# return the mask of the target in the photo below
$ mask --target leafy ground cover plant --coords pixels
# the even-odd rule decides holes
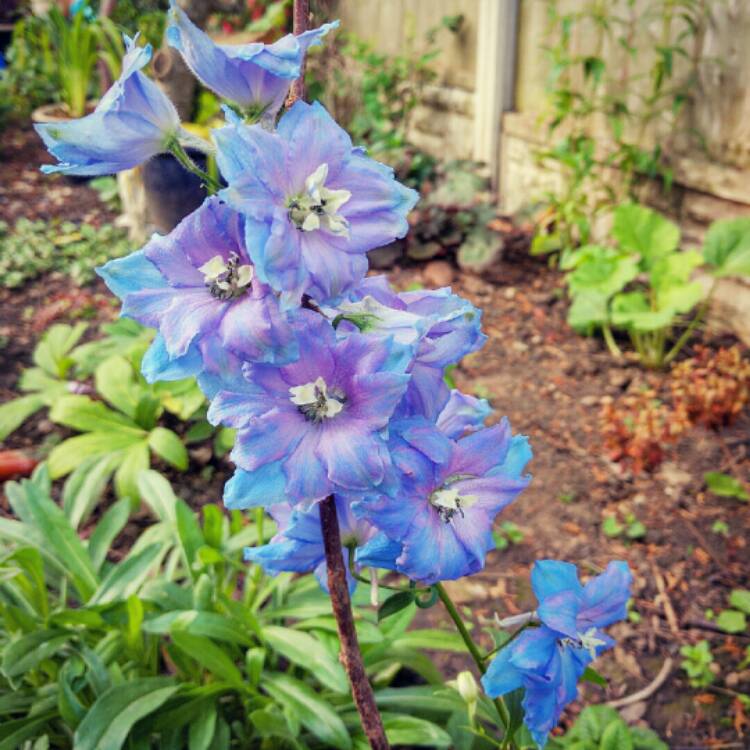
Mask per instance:
[[[537,607],[500,625],[514,632],[490,654],[481,652],[442,583],[480,571],[493,544],[492,525],[497,515],[520,495],[531,479],[523,472],[532,455],[526,438],[513,434],[507,419],[486,428],[487,403],[447,387],[443,370],[484,344],[479,310],[447,289],[396,293],[383,277],[367,277],[367,252],[404,237],[418,194],[396,181],[393,171],[365,155],[319,103],[304,103],[302,72],[306,51],[337,27],[336,22],[308,31],[309,4],[294,2],[294,33],[270,45],[216,46],[175,4],[166,36],[199,80],[227,101],[225,126],[212,130],[210,144],[187,135],[171,102],[142,72],[152,52],[129,39],[121,76],[93,114],[63,126],[36,128],[59,163],[45,170],[87,175],[104,174],[134,166],[157,153],[170,152],[201,179],[209,194],[204,203],[167,236],[154,236],[141,250],[106,264],[99,272],[123,304],[123,313],[158,331],[143,361],[149,380],[194,378],[210,401],[208,420],[237,430],[232,455],[238,470],[225,488],[225,506],[270,513],[278,529],[270,542],[245,549],[245,556],[271,572],[315,573],[329,597],[344,666],[356,711],[364,742],[377,749],[409,741],[388,731],[358,638],[350,597],[358,582],[375,585],[374,568],[395,574],[383,585],[395,591],[379,612],[383,624],[414,607],[442,603],[479,673],[484,691],[481,740],[506,749],[544,743],[595,658],[614,644],[605,628],[626,616],[632,576],[625,561],[612,561],[601,574],[581,583],[575,564],[552,560],[537,560],[530,574]],[[187,143],[214,154],[225,186],[200,170],[184,150]],[[196,659],[212,652],[203,641],[191,641]],[[84,718],[77,731],[86,741],[96,734]],[[263,690],[271,695],[279,687],[270,679]]]
[[[601,329],[612,355],[620,357],[621,353],[612,333],[613,328],[627,332],[642,363],[650,367],[660,367],[673,361],[701,321],[707,305],[701,284],[690,278],[694,270],[701,266],[717,279],[731,275],[750,276],[750,219],[716,221],[708,231],[702,251],[679,250],[680,232],[676,225],[648,207],[628,203],[615,208],[612,234],[617,246],[586,245],[568,254],[562,264],[572,301],[567,320],[573,328],[587,334]],[[674,332],[681,323],[684,331],[677,337]],[[688,324],[686,317],[698,309]]]
[[[0,519],[4,551],[0,561],[0,747],[6,749],[47,740],[53,748],[187,747],[221,750],[228,747],[353,748],[361,741],[343,667],[336,660],[335,625],[328,598],[312,579],[264,576],[262,569],[242,563],[243,547],[260,544],[272,527],[248,523],[238,511],[227,517],[217,505],[206,505],[198,518],[155,471],[144,472],[138,481],[156,522],[140,534],[124,559],[110,562],[112,544],[128,521],[128,501],[112,504],[82,542],[69,512],[51,500],[49,475],[43,466],[31,480],[6,485],[6,493],[19,520]],[[466,716],[464,700],[449,688],[430,705],[432,686],[443,679],[420,648],[459,650],[463,645],[453,634],[434,630],[406,630],[417,609],[413,606],[375,627],[373,610],[358,609],[357,626],[366,667],[378,688],[377,696],[387,710],[384,725],[395,743],[429,747],[449,747],[455,740],[430,719],[446,724],[449,715]],[[403,667],[421,675],[427,687],[397,688],[388,686]],[[466,737],[467,731],[455,728],[456,737]]]
[[[6,222],[0,222],[0,283],[7,288],[18,288],[45,273],[54,272],[68,275],[74,283],[81,285],[90,282],[94,277],[94,267],[111,258],[121,256],[133,249],[125,231],[108,224],[97,228],[87,224],[78,225],[71,222],[47,222],[40,220],[32,221],[21,217],[11,228]]]

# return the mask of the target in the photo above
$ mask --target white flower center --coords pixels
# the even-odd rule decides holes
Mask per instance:
[[[327,418],[333,418],[342,411],[346,397],[337,389],[329,389],[323,377],[319,377],[313,382],[289,388],[291,402],[297,406],[302,414],[309,420],[317,423]]]
[[[596,636],[596,628],[592,627],[583,634],[577,633],[577,639],[569,638],[560,639],[563,646],[571,646],[575,648],[581,648],[589,652],[592,659],[596,658],[596,649],[600,646],[606,645],[606,641]]]
[[[240,296],[248,288],[252,281],[255,269],[249,264],[240,265],[240,258],[237,253],[231,252],[226,262],[221,254],[213,257],[198,269],[204,275],[204,282],[213,296],[222,300],[227,300]]]
[[[325,183],[328,173],[328,165],[323,162],[305,181],[305,191],[289,199],[287,206],[290,219],[299,230],[306,231],[312,231],[320,229],[325,229],[334,235],[348,237],[349,233],[349,225],[347,220],[337,212],[351,197],[351,192],[344,189],[332,190],[325,187]]]
[[[464,510],[469,508],[477,502],[476,496],[461,496],[456,488],[444,487],[433,492],[428,500],[436,509],[441,519],[447,523],[458,513],[463,519],[464,515]]]

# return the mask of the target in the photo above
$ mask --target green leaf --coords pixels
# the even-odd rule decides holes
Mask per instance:
[[[199,573],[196,566],[198,550],[206,543],[194,512],[182,500],[176,499],[175,505],[176,521],[179,540],[186,566],[194,580],[198,577]]]
[[[637,257],[609,248],[593,245],[588,245],[576,251],[573,258],[566,262],[574,269],[567,277],[568,286],[573,297],[582,292],[595,292],[607,298],[620,291],[632,280],[638,275],[639,270]]]
[[[147,443],[144,439],[127,448],[123,453],[121,462],[115,474],[115,488],[119,498],[128,498],[135,503],[139,497],[138,493],[137,478],[140,473],[149,468],[150,460]]]
[[[253,640],[247,631],[244,625],[223,614],[208,611],[192,610],[174,610],[144,621],[143,630],[150,633],[164,634],[178,630],[238,645],[249,646],[253,644]],[[257,634],[260,632],[257,625],[251,629]]]
[[[397,639],[392,642],[394,647],[419,649],[440,650],[451,651],[461,653],[465,653],[466,649],[466,645],[458,633],[439,630],[422,629],[408,631]]]
[[[671,309],[659,310],[652,310],[644,294],[639,291],[617,294],[612,300],[612,321],[614,325],[627,328],[631,328],[637,331],[653,331],[668,327],[673,323],[674,313]]]
[[[188,750],[209,750],[215,732],[217,717],[216,703],[211,703],[204,706],[198,715],[190,722],[188,734]]]
[[[0,668],[5,677],[12,678],[20,676],[37,667],[40,662],[54,654],[72,639],[72,634],[63,630],[55,629],[42,629],[30,633],[10,642],[3,650],[2,661]]]
[[[64,486],[62,501],[63,509],[72,526],[77,529],[89,516],[101,497],[118,460],[118,456],[107,455],[102,457],[90,457],[86,459],[71,473]]]
[[[349,750],[352,746],[351,739],[345,725],[334,709],[327,703],[322,700],[304,683],[286,675],[268,673],[263,682],[263,688],[279,704],[292,710],[303,726],[327,747]]]
[[[86,330],[87,325],[81,322],[72,327],[64,324],[56,324],[48,328],[33,353],[33,362],[48,374],[57,378],[64,378],[73,362],[68,355]]]
[[[715,268],[714,274],[719,277],[735,275],[740,276],[750,275],[750,217],[722,220],[712,223],[705,237],[703,251],[706,262]]]
[[[736,609],[746,614],[750,614],[750,591],[742,589],[736,589],[731,592],[729,600],[730,605]]]
[[[94,432],[76,436],[68,439],[53,448],[47,461],[51,478],[56,479],[69,473],[73,470],[86,458],[92,456],[101,456],[108,453],[112,453],[132,447],[136,443],[143,442],[143,437],[133,433],[117,432]]]
[[[403,715],[383,714],[383,723],[388,741],[393,745],[400,745],[435,748],[451,748],[453,743],[450,735],[434,723],[420,718]]]
[[[138,592],[156,562],[164,552],[162,545],[153,544],[137,552],[133,551],[121,562],[111,568],[91,600],[91,604],[104,604],[125,599]]]
[[[148,443],[152,450],[162,458],[176,468],[183,471],[187,469],[188,465],[188,454],[184,445],[178,435],[171,430],[161,427],[156,427],[150,433],[148,439]]]
[[[140,473],[137,478],[137,484],[140,495],[149,506],[160,521],[176,523],[176,509],[177,499],[168,480],[157,471],[149,469]]]
[[[295,664],[307,670],[326,687],[338,693],[347,693],[349,689],[348,680],[341,664],[331,656],[330,652],[317,639],[302,631],[276,626],[268,626],[262,629],[263,637],[270,647]]]
[[[61,398],[55,402],[50,411],[50,419],[54,422],[77,430],[81,432],[114,431],[142,437],[145,433],[131,419],[110,409],[102,401],[95,401],[87,396],[79,395],[69,395]]]
[[[729,497],[744,501],[750,501],[750,494],[745,488],[743,484],[731,476],[720,472],[706,472],[703,477],[707,487],[713,493],[722,497]]]
[[[688,282],[694,269],[700,266],[703,261],[701,254],[693,250],[676,252],[662,258],[655,263],[649,274],[651,286],[657,290],[675,285],[681,285]]]
[[[678,284],[658,289],[656,294],[657,306],[660,311],[663,310],[669,311],[674,314],[680,313],[684,314],[689,312],[700,302],[703,297],[703,288],[698,281],[689,283]]]
[[[628,727],[623,720],[618,718],[607,725],[603,732],[599,746],[599,750],[634,750],[633,741]]]
[[[179,688],[171,678],[153,677],[140,679],[113,686],[97,699],[75,732],[73,744],[76,750],[121,750],[134,724],[144,717],[158,710]]]
[[[32,482],[26,481],[20,484],[25,492],[26,504],[36,527],[44,535],[45,543],[54,555],[59,567],[70,579],[83,601],[87,601],[98,585],[98,579],[91,560],[83,544],[63,512],[50,498],[42,494]]]
[[[43,397],[36,395],[28,395],[10,401],[0,406],[0,440],[4,440],[7,436],[16,430],[27,419],[46,404]]]
[[[595,329],[604,326],[609,322],[608,299],[605,295],[597,292],[581,292],[574,297],[568,311],[567,320],[568,324],[578,332],[589,335],[593,333]]]
[[[607,686],[607,679],[604,677],[597,671],[591,667],[586,667],[581,677],[581,681],[587,681],[600,686],[605,687]]]
[[[132,419],[135,420],[138,403],[148,386],[137,383],[132,365],[123,356],[115,355],[105,360],[95,370],[95,386],[98,393],[115,408]]]
[[[680,235],[678,226],[651,209],[637,204],[622,204],[615,209],[612,234],[624,250],[637,253],[641,256],[648,270],[657,260],[673,252],[678,246]]]
[[[171,634],[173,643],[186,655],[196,661],[213,675],[240,688],[244,687],[244,682],[242,674],[228,653],[208,638],[192,634],[179,628],[173,628]]]
[[[716,619],[716,625],[725,632],[730,633],[739,633],[744,632],[747,627],[746,615],[742,612],[734,610],[723,610]]]
[[[379,622],[401,611],[413,603],[415,598],[414,594],[409,591],[395,593],[391,596],[379,607],[377,616]]]
[[[607,516],[602,523],[602,530],[605,535],[612,538],[616,537],[623,533],[624,528],[617,520],[615,516]]]
[[[55,712],[43,714],[39,716],[30,716],[15,720],[2,722],[4,723],[0,727],[0,750],[18,750],[26,740],[33,737],[43,728],[46,723],[54,718]]]
[[[119,534],[129,520],[130,512],[130,501],[126,498],[118,501],[107,510],[98,522],[88,541],[88,552],[95,570],[99,572],[113,541]]]

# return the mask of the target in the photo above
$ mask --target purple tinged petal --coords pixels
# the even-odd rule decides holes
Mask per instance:
[[[603,573],[591,579],[584,585],[583,590],[581,609],[579,616],[580,626],[584,631],[591,627],[601,628],[626,618],[627,610],[627,602],[629,598],[633,578],[626,561],[611,561]]]
[[[578,639],[580,631],[577,619],[581,605],[582,597],[581,593],[573,590],[565,590],[548,596],[541,600],[537,608],[538,617],[547,627],[570,638]]]
[[[584,591],[579,581],[576,566],[571,563],[548,559],[546,560],[539,560],[535,562],[531,572],[531,582],[534,593],[538,601],[542,602],[547,598],[563,592],[569,591],[576,595],[581,595]]]
[[[231,454],[232,460],[240,467],[249,471],[253,471],[270,462],[282,460],[306,439],[300,430],[304,420],[302,416],[293,412],[283,413],[277,407],[251,421],[247,428],[240,430]]]
[[[504,695],[523,686],[523,674],[510,663],[511,648],[504,648],[493,658],[481,680],[482,687],[487,695],[493,699]]]
[[[493,411],[486,399],[480,399],[470,395],[464,394],[457,390],[452,390],[448,401],[437,418],[437,426],[449,438],[458,439],[468,432],[482,428],[485,420]]]

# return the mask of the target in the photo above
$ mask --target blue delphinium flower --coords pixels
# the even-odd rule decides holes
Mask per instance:
[[[492,412],[491,408],[487,400],[474,397],[454,389],[450,393],[449,399],[437,418],[437,427],[444,434],[453,439],[459,439],[469,432],[473,432],[481,428]]]
[[[245,365],[246,388],[242,392],[222,391],[214,399],[209,410],[209,419],[239,429],[232,455],[234,462],[245,471],[228,490],[230,503],[247,507],[253,503],[240,497],[239,489],[261,485],[268,490],[265,503],[287,499],[295,503],[323,498],[335,492],[368,490],[382,483],[390,464],[386,441],[382,433],[408,384],[409,375],[387,370],[392,343],[356,333],[338,341],[327,319],[303,309],[310,316],[305,321],[305,335],[299,338],[299,360],[279,367],[256,363]]]
[[[238,45],[218,45],[204,32],[193,24],[185,13],[173,0],[170,9],[170,22],[167,31],[167,42],[180,52],[189,68],[202,83],[222,97],[238,104],[245,114],[273,118],[281,107],[293,80],[300,76],[308,47],[320,44],[327,32],[338,27],[339,22],[327,23],[317,29],[307,31],[297,36],[289,34],[269,45],[258,42]]]
[[[535,563],[531,575],[532,586],[539,603],[535,614],[542,625],[524,631],[495,657],[482,679],[484,690],[491,697],[497,697],[519,688],[525,688],[523,703],[526,724],[538,745],[543,746],[549,733],[556,725],[565,706],[577,697],[577,684],[587,666],[599,655],[615,643],[601,629],[625,618],[632,578],[626,562],[620,561],[611,562],[602,574],[581,585],[574,564],[553,560],[543,560]]]
[[[392,169],[365,156],[362,150],[354,148],[349,137],[319,103],[309,104],[299,101],[281,117],[276,132],[269,132],[260,125],[247,126],[230,116],[230,124],[212,132],[217,149],[217,162],[228,187],[220,193],[227,203],[247,216],[247,246],[260,278],[295,303],[305,293],[319,303],[329,302],[343,295],[364,277],[367,269],[366,252],[405,235],[408,230],[407,215],[416,202],[419,194],[395,181]]]
[[[170,142],[176,138],[193,139],[181,129],[179,117],[173,104],[157,85],[142,73],[141,69],[149,62],[152,52],[151,45],[137,47],[137,36],[133,39],[125,37],[127,52],[123,60],[121,76],[104,95],[93,113],[82,118],[61,123],[42,123],[34,126],[52,155],[58,159],[59,165],[42,165],[42,171],[88,176],[110,174],[134,167],[157,154],[168,150]]]
[[[357,328],[369,334],[393,337],[396,342],[404,345],[404,352],[412,361],[407,371],[412,376],[405,400],[399,409],[399,414],[418,415],[434,420],[449,401],[450,392],[444,381],[445,367],[458,362],[466,355],[481,348],[487,338],[481,331],[481,312],[468,301],[453,293],[447,288],[396,293],[391,288],[384,275],[364,279],[350,294],[348,299],[327,314],[346,316],[338,328],[343,332]]]
[[[532,453],[524,436],[512,436],[507,419],[490,428],[481,429],[453,441],[422,417],[392,421],[389,428],[393,483],[385,482],[383,494],[368,496],[355,505],[355,511],[378,527],[390,540],[401,544],[401,553],[396,560],[396,569],[411,578],[426,583],[459,578],[476,572],[484,566],[486,553],[493,548],[492,527],[495,516],[516,498],[529,483],[530,477],[521,474]]]
[[[280,311],[275,294],[257,279],[245,248],[243,218],[215,197],[210,197],[166,236],[155,235],[143,249],[123,258],[112,260],[98,270],[110,289],[123,299],[122,314],[157,329],[159,335],[146,359],[146,375],[163,378],[174,367],[174,377],[183,377],[211,367],[212,357],[226,358],[220,348],[243,360],[286,362],[293,360],[298,354],[297,338],[287,313]],[[212,339],[218,346],[206,348]]]
[[[328,591],[326,560],[318,504],[303,510],[295,510],[285,502],[271,507],[267,510],[277,523],[278,532],[267,545],[245,549],[245,559],[261,564],[267,573],[274,574],[284,571],[304,573],[313,571],[324,590]],[[378,531],[370,524],[354,516],[348,499],[337,495],[335,501],[342,545],[342,553],[345,562],[350,593],[356,586],[356,581],[349,571],[349,548],[355,549],[368,542]]]

